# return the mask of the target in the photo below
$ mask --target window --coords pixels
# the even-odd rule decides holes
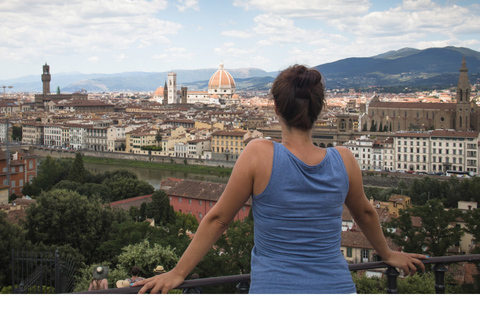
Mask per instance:
[[[351,247],[347,247],[347,257],[352,257],[352,248]]]
[[[182,202],[182,198],[180,196],[179,198],[179,203],[181,203]]]

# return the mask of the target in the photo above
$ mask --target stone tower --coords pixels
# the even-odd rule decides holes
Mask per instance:
[[[164,87],[163,100],[163,104],[164,106],[168,105],[168,90],[167,81],[165,81]]]
[[[462,61],[462,65],[460,69],[459,68],[460,74],[456,92],[456,107],[455,130],[469,130],[470,128],[471,115],[470,100],[470,87],[468,75],[468,69],[466,65],[465,55]]]
[[[173,72],[169,72],[171,73],[168,73],[168,104],[176,104],[177,102],[177,95],[176,82],[176,78],[177,74]]]
[[[49,64],[48,66],[46,62],[43,68],[42,80],[43,84],[43,95],[50,94],[50,86],[51,76],[49,70]]]

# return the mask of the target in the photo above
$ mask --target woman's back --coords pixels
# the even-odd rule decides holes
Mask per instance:
[[[353,293],[355,289],[345,260],[340,251],[341,216],[349,184],[348,177],[342,158],[336,149],[327,149],[326,154],[321,162],[314,165],[307,165],[281,144],[274,143],[273,159],[270,179],[267,186],[263,192],[253,196],[253,210],[255,225],[255,246],[252,252],[252,293],[293,293],[297,292],[310,293]]]

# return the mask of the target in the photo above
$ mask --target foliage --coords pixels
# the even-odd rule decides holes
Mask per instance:
[[[6,218],[6,214],[4,211],[0,211],[0,287],[10,284],[11,286],[11,261],[12,263],[11,257],[12,249],[18,250],[25,249],[32,247],[31,243],[26,238],[26,232],[19,226],[10,222]]]
[[[172,206],[170,206],[169,198],[164,190],[156,190],[152,195],[152,201],[146,205],[145,216],[149,218],[153,218],[156,225],[165,225],[174,222],[176,217]]]
[[[93,270],[98,266],[106,266],[109,270],[107,277],[108,284],[108,288],[115,288],[117,280],[123,280],[129,278],[128,270],[121,268],[111,269],[112,263],[105,261],[100,263],[93,263],[80,269],[77,275],[75,285],[74,292],[88,291],[90,283],[93,279]]]
[[[35,197],[39,196],[42,191],[50,191],[53,187],[56,184],[62,180],[64,180],[68,174],[69,166],[65,166],[60,163],[62,162],[55,161],[52,157],[48,156],[40,163],[38,167],[38,171],[37,176],[33,180],[31,184],[27,182],[22,191],[23,194],[28,196]]]
[[[80,253],[86,257],[87,262],[92,260],[98,246],[104,241],[106,236],[113,221],[123,222],[129,219],[128,215],[102,206],[100,201],[96,198],[88,198],[73,191],[60,189],[56,189],[49,192],[44,192],[38,197],[36,205],[32,206],[27,209],[27,217],[25,225],[27,230],[27,238],[34,243],[42,242],[48,245],[62,245],[69,244],[74,248],[78,249]]]
[[[149,146],[141,146],[141,150],[160,151],[162,151],[162,147],[161,146],[157,146],[151,145]]]
[[[102,186],[108,188],[110,191],[111,197],[110,201],[115,201],[132,198],[143,195],[151,194],[154,192],[154,188],[147,182],[143,180],[139,180],[135,174],[127,170],[123,169],[119,169],[112,173],[108,172],[105,173],[105,178],[102,183]]]
[[[386,278],[372,277],[370,278],[366,276],[360,276],[357,272],[352,272],[352,278],[356,286],[357,294],[381,294],[387,292],[387,285]]]
[[[122,249],[127,246],[136,244],[145,240],[147,240],[153,243],[159,243],[165,240],[165,231],[159,228],[151,227],[148,222],[136,222],[128,221],[121,223],[115,222],[113,223],[107,240],[100,245],[98,249],[98,259],[112,262],[115,266],[118,262],[118,255],[122,254]]]
[[[465,222],[465,226],[466,232],[472,235],[476,243],[480,243],[480,209],[476,209],[467,211],[463,214],[463,218]]]
[[[81,153],[77,151],[75,158],[75,159],[69,171],[68,175],[67,180],[80,183],[84,183],[88,181],[88,171],[85,169]]]
[[[428,201],[424,206],[413,206],[409,211],[400,210],[399,217],[392,218],[391,222],[385,224],[384,230],[386,234],[390,236],[395,243],[403,248],[404,251],[409,252],[424,253],[433,256],[444,256],[447,252],[448,248],[457,244],[460,240],[464,232],[462,228],[456,227],[456,220],[462,216],[461,212],[457,209],[446,210],[440,200],[434,199]],[[415,226],[412,219],[420,217],[421,225]],[[394,229],[398,229],[395,234]]]
[[[12,136],[11,136],[13,141],[19,140],[17,141],[22,141],[22,134],[23,136],[22,130],[22,126],[20,126],[14,125],[12,128]]]
[[[158,265],[162,265],[166,271],[171,270],[177,263],[179,259],[174,249],[173,249],[168,246],[164,247],[156,243],[152,244],[147,240],[145,240],[136,244],[128,246],[122,249],[123,252],[118,257],[119,267],[129,271],[132,266],[138,266],[146,277],[155,276],[153,271]]]

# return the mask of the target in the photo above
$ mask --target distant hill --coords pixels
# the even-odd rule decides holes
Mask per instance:
[[[466,48],[447,47],[443,48],[432,48],[421,50],[406,48],[396,51],[392,51],[369,58],[350,58],[314,67],[323,74],[328,88],[334,88],[384,86],[449,86],[456,85],[463,56],[465,56],[470,79],[476,79],[480,73],[480,53]]]
[[[358,58],[354,57],[316,66],[325,78],[327,89],[344,88],[365,88],[382,86],[427,87],[437,86],[441,87],[456,86],[463,56],[465,56],[471,82],[477,82],[480,77],[480,52],[466,48],[450,47],[419,50],[412,48],[405,48],[366,58]],[[149,72],[131,72],[112,74],[82,74],[78,73],[60,74],[52,74],[51,91],[55,92],[58,85],[64,93],[79,91],[83,88],[90,92],[137,91],[153,91],[157,88],[164,85],[169,71],[159,73]],[[277,73],[253,68],[228,69],[236,81],[237,90],[265,90],[269,88]],[[208,86],[208,81],[217,69],[184,70],[171,70],[177,74],[178,87],[185,86],[192,90],[206,90]],[[14,87],[13,91],[38,92],[42,91],[41,75],[31,76],[8,80]]]

